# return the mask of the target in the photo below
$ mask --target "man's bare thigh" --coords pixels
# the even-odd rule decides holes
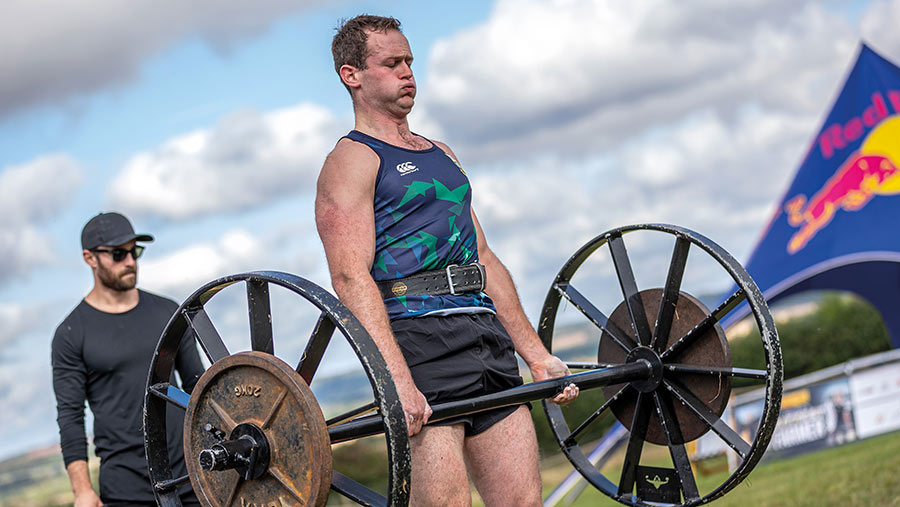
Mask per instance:
[[[411,453],[411,504],[417,506],[471,506],[471,496],[463,453],[464,439],[464,427],[461,423],[450,426],[427,426],[417,435],[410,439]]]
[[[466,438],[464,450],[466,463],[470,477],[487,505],[511,505],[524,506],[541,504],[541,486],[538,451],[535,433],[529,410],[524,405],[517,410],[482,433]]]

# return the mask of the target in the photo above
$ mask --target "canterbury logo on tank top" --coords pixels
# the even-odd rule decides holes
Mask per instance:
[[[418,170],[416,166],[412,164],[413,163],[408,161],[397,165],[396,169],[403,175],[409,174]]]
[[[354,130],[344,137],[367,145],[380,157],[380,163],[376,179],[374,202],[375,228],[375,254],[371,274],[375,280],[387,280],[405,277],[422,271],[445,268],[451,264],[467,264],[478,260],[476,232],[470,211],[471,191],[468,178],[456,162],[434,144],[427,150],[413,150],[395,146]],[[385,304],[391,320],[429,314],[441,314],[463,312],[496,311],[488,295],[483,293],[431,296],[403,296],[386,299]]]

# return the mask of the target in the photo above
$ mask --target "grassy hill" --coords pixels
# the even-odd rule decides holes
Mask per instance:
[[[743,483],[712,504],[718,507],[818,506],[900,506],[900,483],[895,476],[900,467],[900,431],[845,445],[758,466]],[[571,464],[557,458],[558,464],[544,463],[543,475],[546,495],[571,471]],[[576,507],[621,505],[595,489],[588,486],[572,505]],[[698,486],[707,488],[721,484],[729,474],[723,473],[698,477]]]
[[[64,506],[72,504],[72,494],[58,444],[26,453],[0,462],[0,505],[9,507],[42,506]],[[96,483],[99,461],[95,457],[90,461],[92,478]]]

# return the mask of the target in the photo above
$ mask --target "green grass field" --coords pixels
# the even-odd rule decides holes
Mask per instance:
[[[717,506],[856,506],[900,506],[900,431],[889,434],[810,454],[759,465],[746,480],[713,504]],[[64,473],[60,476],[0,497],[0,506],[31,506],[68,505],[72,498]],[[543,468],[544,490],[545,495],[554,489],[573,468],[559,453],[544,460]],[[589,486],[574,503],[576,507],[621,505]],[[723,482],[729,474],[722,473],[698,477],[698,486],[704,491],[709,491]],[[54,463],[61,468],[61,460],[53,455]],[[96,478],[96,467],[92,475]],[[659,453],[660,449],[649,451]]]
[[[733,506],[900,506],[900,431],[854,443],[792,458],[758,465],[746,480],[713,504],[720,507]],[[607,506],[620,505],[589,485],[572,506]],[[567,462],[544,469],[545,494],[549,493],[572,468]],[[698,477],[698,486],[707,492],[722,483],[730,474],[722,473]]]

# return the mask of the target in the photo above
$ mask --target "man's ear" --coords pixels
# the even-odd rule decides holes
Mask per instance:
[[[360,70],[353,66],[347,64],[343,64],[339,70],[339,74],[343,83],[347,86],[351,88],[358,88],[360,85],[359,76],[358,74]]]
[[[83,258],[86,264],[87,264],[92,268],[97,268],[98,262],[96,257],[94,253],[89,250],[85,249],[83,251]]]

